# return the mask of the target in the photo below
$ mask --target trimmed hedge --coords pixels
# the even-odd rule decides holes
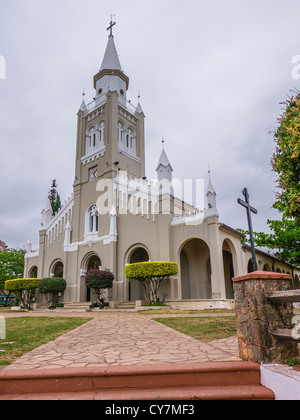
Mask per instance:
[[[171,262],[140,262],[142,263],[137,263],[126,266],[125,271],[125,277],[129,279],[147,279],[155,277],[167,277],[178,274],[178,267],[177,263]]]
[[[161,282],[173,275],[176,275],[178,272],[178,267],[177,263],[171,262],[143,262],[127,265],[125,269],[125,274],[126,278],[130,279],[134,279],[140,282],[143,287],[144,287],[146,299],[148,300],[149,304],[156,304],[161,302],[159,295],[159,291]],[[165,294],[164,300],[166,296]]]
[[[5,283],[5,290],[9,291],[14,292],[25,290],[35,290],[38,286],[39,281],[41,281],[41,279],[17,279],[13,280],[7,280]]]
[[[5,289],[10,292],[14,292],[17,296],[21,303],[21,307],[24,309],[30,309],[34,300],[36,291],[38,284],[41,279],[15,279],[13,280],[9,280],[5,282]]]
[[[66,289],[66,281],[62,278],[44,278],[38,282],[38,289],[41,294],[54,293],[60,293],[65,291]]]

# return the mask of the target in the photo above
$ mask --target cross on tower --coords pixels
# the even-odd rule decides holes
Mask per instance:
[[[113,15],[111,15],[111,20],[110,25],[107,29],[108,32],[110,29],[110,36],[113,36],[112,30],[113,28],[116,24],[116,22],[113,22]]]
[[[245,196],[245,201],[238,199],[238,203],[247,209],[247,214],[249,230],[251,246],[252,255],[253,267],[254,271],[257,271],[258,267],[257,266],[257,262],[256,258],[255,247],[253,229],[251,213],[258,214],[258,210],[251,206],[250,203],[250,198],[249,193],[247,188],[244,188],[243,192],[244,198]]]

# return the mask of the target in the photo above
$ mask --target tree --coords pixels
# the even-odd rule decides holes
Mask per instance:
[[[61,208],[61,201],[60,196],[57,190],[58,186],[55,179],[52,182],[51,189],[50,189],[48,197],[50,201],[52,209],[53,215],[54,216]]]
[[[5,281],[14,278],[22,278],[24,273],[24,262],[25,250],[21,249],[10,249],[3,247],[4,249],[0,251],[0,291],[1,295],[5,296],[6,300],[6,306],[10,296],[13,292],[5,290]]]
[[[144,288],[147,301],[150,305],[154,305],[160,303],[159,293],[161,282],[165,280],[169,279],[169,277],[178,273],[178,264],[171,262],[143,262],[127,265],[125,269],[125,274],[126,278],[130,279],[134,279],[140,282]]]
[[[16,294],[19,298],[21,303],[21,308],[30,310],[35,297],[37,286],[38,288],[38,282],[42,279],[15,279],[11,280],[7,280],[5,283],[5,289]]]
[[[23,249],[9,249],[2,251],[0,249],[0,280],[7,280],[13,278],[21,278],[24,273],[24,258],[26,251]]]
[[[59,300],[59,294],[65,291],[66,287],[66,282],[64,279],[60,278],[47,278],[40,280],[38,283],[38,290],[40,293],[45,295],[47,300],[49,310],[50,309],[54,309],[56,306]]]
[[[300,137],[300,91],[295,94],[297,95],[290,98],[284,102],[285,110],[278,120],[279,126],[275,134],[276,149],[272,161],[273,170],[279,175],[278,184],[280,191],[277,195],[277,200],[274,206],[283,214],[283,218],[294,218],[300,227]]]
[[[278,182],[279,191],[276,196],[276,201],[272,207],[276,209],[281,213],[281,220],[268,220],[267,222],[272,232],[271,234],[266,234],[262,232],[254,233],[255,243],[258,247],[265,247],[274,252],[274,256],[279,260],[290,265],[294,268],[300,267],[300,163],[300,94],[298,91],[296,96],[289,99],[283,103],[285,110],[278,120],[279,126],[275,133],[274,138],[276,145],[276,149],[271,162],[273,170],[279,175]],[[250,232],[244,232],[246,235]]]
[[[98,300],[98,304],[102,310],[105,307],[106,299],[105,300],[104,290],[111,289],[113,286],[113,282],[115,278],[114,274],[107,270],[101,271],[103,270],[89,270],[86,275],[85,280],[86,287],[91,289]]]
[[[254,232],[254,239],[257,247],[265,247],[272,251],[275,258],[296,268],[300,265],[300,229],[296,221],[292,219],[284,219],[282,220],[268,220],[268,225],[273,233],[269,234],[261,232]],[[244,234],[248,236],[249,232],[240,230]],[[247,238],[246,242],[250,242]]]

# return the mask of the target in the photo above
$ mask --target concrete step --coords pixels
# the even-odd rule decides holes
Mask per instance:
[[[274,400],[274,394],[265,388],[260,386],[231,386],[226,387],[193,387],[182,389],[168,389],[164,388],[152,390],[136,389],[121,391],[106,391],[75,392],[36,394],[6,395],[4,399],[0,394],[0,400],[54,400],[67,401],[76,400],[121,401],[156,401],[161,400],[168,401],[175,400],[173,401],[212,400],[236,400],[251,401],[268,400]]]
[[[136,302],[134,301],[132,302],[123,302],[119,303],[117,309],[135,309],[136,307]]]
[[[90,312],[90,308],[91,302],[74,302],[72,303],[66,303],[65,302],[64,307],[56,309],[56,312]]]
[[[260,385],[260,366],[250,362],[221,362],[219,363],[180,364],[139,366],[114,366],[105,368],[63,369],[26,371],[4,370],[0,372],[0,400],[78,400],[82,399],[93,400],[220,400],[274,400],[274,393]]]

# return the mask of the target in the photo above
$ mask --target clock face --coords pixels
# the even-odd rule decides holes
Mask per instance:
[[[89,171],[89,181],[91,181],[97,178],[98,178],[98,165],[97,167],[91,168]]]

